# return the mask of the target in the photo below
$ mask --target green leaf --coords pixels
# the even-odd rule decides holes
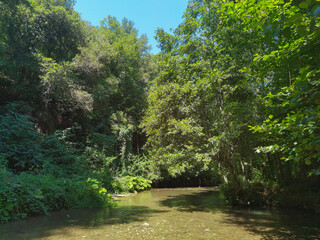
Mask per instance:
[[[307,35],[308,35],[308,33],[307,29],[305,25],[299,25],[297,29],[297,31],[299,35],[299,36],[303,37]]]
[[[306,0],[305,2],[300,3],[299,6],[300,8],[307,9],[308,8],[308,4]]]

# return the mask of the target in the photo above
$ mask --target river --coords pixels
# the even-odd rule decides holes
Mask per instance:
[[[226,206],[222,194],[214,188],[177,188],[173,189],[154,189],[123,198],[118,207],[105,209],[87,209],[67,210],[51,213],[46,216],[33,217],[23,220],[0,225],[0,240],[79,240],[86,239],[90,240],[119,239],[164,239],[168,240],[175,239],[192,239],[196,240],[207,239],[234,239],[238,240],[249,239],[320,239],[320,217],[310,213],[294,211],[236,209]]]

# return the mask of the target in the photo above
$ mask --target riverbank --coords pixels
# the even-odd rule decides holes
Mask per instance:
[[[27,173],[15,174],[4,168],[0,170],[0,223],[4,223],[9,221],[22,219],[28,217],[38,215],[45,215],[49,213],[63,209],[84,208],[110,207],[115,205],[114,199],[112,198],[112,194],[128,193],[133,192],[138,192],[147,189],[151,187],[151,182],[141,177],[134,177],[128,176],[110,179],[106,181],[101,177],[97,176],[95,178],[77,175],[70,176],[69,178],[65,177],[57,177],[51,174],[43,174]]]

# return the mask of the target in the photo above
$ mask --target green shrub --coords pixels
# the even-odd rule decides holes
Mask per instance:
[[[145,178],[149,178],[149,179],[153,177],[152,175],[152,171],[151,169],[152,167],[148,158],[144,155],[140,155],[128,154],[127,159],[127,164],[126,173],[124,174],[131,176],[140,176]]]
[[[111,197],[98,180],[94,179],[81,180],[69,178],[57,178],[52,175],[35,175],[28,173],[22,173],[19,175],[14,175],[5,168],[0,170],[0,222],[2,223],[11,220],[19,219],[27,216],[44,214],[61,209],[85,207],[103,207],[112,205]]]
[[[93,207],[104,207],[114,205],[111,199],[111,195],[107,193],[107,190],[102,186],[101,182],[96,179],[89,178],[86,180],[78,181],[74,183],[69,182],[69,188],[66,190],[68,191],[67,202],[69,206],[74,208]]]
[[[14,180],[14,175],[8,171],[4,166],[0,170],[0,223],[3,223],[8,221],[12,219],[13,220],[19,219],[24,217],[27,215],[24,213],[19,211],[19,199],[17,198],[17,194],[14,190],[18,187],[18,183]]]
[[[17,173],[28,171],[42,172],[40,174],[52,174],[56,176],[66,176],[69,174],[77,173],[78,168],[75,163],[79,160],[79,153],[62,138],[59,139],[59,134],[47,136],[41,133],[39,133],[35,127],[34,119],[30,116],[26,114],[22,114],[17,111],[16,112],[17,104],[8,104],[6,112],[0,115],[0,158],[6,159],[6,165],[10,171]]]
[[[147,189],[151,187],[151,181],[146,179],[142,177],[138,177],[127,176],[123,177],[117,178],[112,182],[112,185],[114,192],[118,193],[133,192],[138,192]]]
[[[12,110],[8,110],[7,114],[0,114],[0,157],[3,157],[7,159],[8,168],[13,169],[17,172],[38,168],[42,163],[43,155],[40,149],[41,141],[41,136],[43,135],[34,130],[34,125],[30,116],[18,113]]]

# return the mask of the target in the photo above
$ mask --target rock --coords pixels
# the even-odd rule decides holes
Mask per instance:
[[[128,195],[120,194],[114,194],[110,196],[113,198],[125,197]]]

